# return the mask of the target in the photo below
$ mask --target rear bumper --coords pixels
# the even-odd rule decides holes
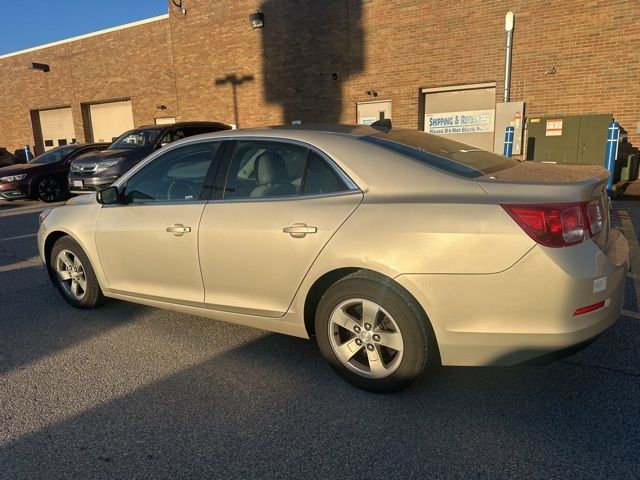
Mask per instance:
[[[86,193],[98,191],[108,187],[119,178],[118,176],[90,177],[71,175],[68,178],[69,191],[73,193]],[[79,182],[81,181],[83,185],[78,185],[74,182]]]
[[[627,242],[620,232],[612,230],[606,255],[591,240],[572,247],[555,249],[537,246],[511,268],[499,273],[487,275],[401,275],[395,279],[413,294],[423,306],[434,328],[443,365],[511,365],[525,362],[565,350],[595,338],[614,323],[619,316],[623,300],[629,250]],[[604,301],[606,306],[582,315],[574,315],[575,310]],[[607,284],[600,290],[604,279]]]

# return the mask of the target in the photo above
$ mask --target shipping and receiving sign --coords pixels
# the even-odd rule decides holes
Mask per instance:
[[[561,136],[562,132],[563,120],[556,118],[550,118],[546,120],[546,136]]]
[[[425,131],[429,133],[439,135],[472,133],[493,132],[494,128],[494,110],[476,110],[474,111],[451,112],[428,114],[425,115]]]

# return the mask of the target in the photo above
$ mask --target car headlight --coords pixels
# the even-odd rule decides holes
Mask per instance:
[[[123,158],[114,158],[116,159],[111,159],[102,161],[98,163],[98,169],[104,169],[112,167],[122,162]]]
[[[0,177],[0,180],[7,182],[11,182],[18,181],[23,179],[28,175],[24,174],[19,174],[21,175],[16,175],[10,176]]]

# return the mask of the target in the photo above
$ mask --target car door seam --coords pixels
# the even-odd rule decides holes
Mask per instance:
[[[290,310],[293,303],[306,279],[317,260],[333,238],[342,227],[349,219],[358,209],[364,201],[364,193],[361,193],[361,197],[360,200],[353,209],[341,223],[337,227],[332,234],[318,252],[311,262],[307,270],[303,276],[290,301],[290,303],[287,307],[285,311],[281,316],[275,318],[281,318],[285,316]]]

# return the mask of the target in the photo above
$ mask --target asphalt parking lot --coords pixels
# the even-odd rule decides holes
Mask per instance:
[[[67,305],[50,283],[36,253],[37,215],[45,206],[36,202],[0,203],[0,478],[312,478],[640,478],[640,316],[639,312],[640,256],[636,232],[640,232],[640,203],[617,202],[614,220],[632,243],[632,261],[623,314],[615,326],[584,351],[546,367],[476,368],[443,368],[426,376],[401,394],[382,396],[359,391],[344,382],[328,368],[313,342],[171,312],[114,301],[95,311],[78,311]]]

